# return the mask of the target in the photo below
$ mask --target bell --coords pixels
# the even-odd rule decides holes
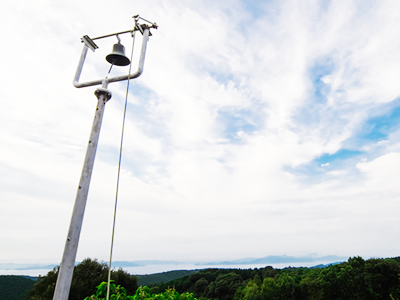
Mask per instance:
[[[106,60],[111,64],[118,66],[126,66],[130,64],[130,62],[129,58],[125,56],[125,48],[122,44],[118,43],[117,43],[113,45],[113,48],[112,53],[111,53],[106,56]]]

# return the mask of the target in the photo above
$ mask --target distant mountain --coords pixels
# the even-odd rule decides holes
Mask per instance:
[[[234,260],[223,261],[195,262],[193,263],[200,266],[204,265],[224,265],[257,264],[265,264],[288,263],[308,263],[313,262],[346,261],[349,257],[340,257],[335,255],[323,256],[318,256],[314,254],[298,257],[285,255],[277,256],[272,255],[261,258],[245,258]],[[191,262],[168,261],[150,260],[145,260],[141,261],[134,261],[130,262],[124,261],[119,261],[113,262],[113,267],[127,267],[138,266],[174,264],[176,265],[181,264],[186,264]]]
[[[226,261],[210,262],[206,262],[196,263],[196,265],[226,265],[249,264],[266,264],[287,263],[304,263],[326,261],[343,261],[348,259],[348,257],[341,257],[333,255],[327,256],[320,256],[310,255],[298,257],[284,255],[280,256],[276,256],[270,255],[272,256],[268,256],[261,258],[248,258],[236,260]]]
[[[283,255],[279,256],[272,255],[260,258],[245,258],[234,260],[220,261],[198,262],[167,261],[155,260],[125,261],[116,261],[112,263],[112,267],[117,268],[136,267],[154,265],[168,265],[191,264],[200,266],[211,265],[215,266],[220,265],[248,265],[252,264],[255,265],[260,264],[264,265],[281,263],[279,264],[301,263],[346,261],[349,257],[340,257],[335,255],[323,256],[318,256],[315,254],[305,255],[300,257]],[[52,264],[48,265],[30,264],[0,263],[0,270],[23,270],[44,269],[51,270],[58,265]]]
[[[112,267],[118,268],[129,267],[143,266],[154,265],[169,265],[186,264],[187,262],[170,261],[150,260],[141,260],[139,261],[116,261],[112,263]]]
[[[34,264],[25,264],[7,263],[0,263],[0,270],[24,270],[43,269],[52,269],[58,265],[55,264],[46,265]]]

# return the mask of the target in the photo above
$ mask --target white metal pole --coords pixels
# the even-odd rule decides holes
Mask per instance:
[[[89,188],[101,126],[103,116],[104,112],[105,104],[111,97],[111,92],[107,89],[108,83],[132,79],[139,77],[143,71],[146,50],[149,34],[149,27],[145,26],[143,32],[143,39],[138,68],[135,73],[121,76],[81,83],[79,81],[88,48],[86,44],[84,45],[78,66],[73,83],[75,87],[79,88],[84,87],[102,84],[102,88],[98,88],[95,93],[98,101],[89,142],[83,167],[74,207],[71,219],[67,238],[57,280],[53,300],[68,300],[75,262],[79,240]]]
[[[87,198],[94,163],[100,132],[104,112],[105,104],[111,97],[111,92],[106,89],[109,82],[105,81],[104,80],[102,88],[97,89],[95,94],[98,99],[98,101],[86,154],[75,202],[62,260],[59,271],[56,285],[53,300],[68,300],[70,289],[73,273],[77,251]]]

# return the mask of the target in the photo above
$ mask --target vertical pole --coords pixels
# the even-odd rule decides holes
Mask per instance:
[[[90,183],[94,163],[100,132],[104,112],[105,104],[111,97],[111,92],[106,89],[108,82],[104,80],[102,88],[97,89],[95,94],[98,99],[98,101],[86,154],[85,159],[77,192],[69,229],[56,285],[53,300],[68,300],[70,289],[73,273],[77,251],[79,240]]]

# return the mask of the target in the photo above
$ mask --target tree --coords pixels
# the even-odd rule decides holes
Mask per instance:
[[[358,300],[367,299],[365,282],[364,277],[364,269],[365,261],[360,257],[353,257],[355,258],[350,258],[348,262],[342,263],[337,265],[333,265],[321,271],[320,275],[318,279],[322,289],[324,299],[331,300],[349,299]]]
[[[201,294],[206,288],[209,284],[209,283],[204,277],[200,277],[202,278],[198,279],[194,285],[194,292],[198,294]]]
[[[370,299],[389,299],[390,295],[391,295],[397,298],[400,296],[400,281],[399,277],[400,273],[400,265],[396,261],[389,259],[375,259],[373,258],[366,261],[365,268],[365,279],[368,289],[370,295]]]
[[[287,273],[282,273],[274,278],[270,277],[266,277],[263,282],[261,288],[261,294],[264,299],[284,299],[286,300],[291,299],[295,299],[295,282],[292,276]]]
[[[245,287],[240,287],[236,292],[234,296],[234,300],[262,300],[261,289],[261,280],[257,274],[254,278],[255,279],[250,279]]]
[[[387,299],[391,296],[396,297],[400,296],[400,282],[399,278],[400,268],[399,264],[395,261],[390,259],[370,259],[365,261],[360,257],[349,258],[348,262],[332,266],[321,271],[320,275],[318,279],[322,289],[324,299],[338,300],[343,299],[366,300]]]
[[[81,300],[90,295],[95,291],[97,286],[103,281],[107,281],[108,275],[108,266],[104,263],[99,263],[96,259],[92,260],[88,257],[79,264],[75,266],[71,286],[69,297],[69,300]],[[55,286],[58,275],[59,267],[56,267],[46,275],[38,278],[38,281],[28,293],[27,300],[51,300],[53,297]],[[124,285],[129,293],[134,293],[138,287],[137,282],[137,277],[127,273],[121,269],[116,270],[118,271],[112,270],[111,279],[117,284]]]
[[[207,287],[207,298],[223,300],[228,300],[233,299],[233,297],[238,288],[243,285],[243,280],[240,275],[233,272],[226,274],[222,274],[217,277],[216,280]]]

